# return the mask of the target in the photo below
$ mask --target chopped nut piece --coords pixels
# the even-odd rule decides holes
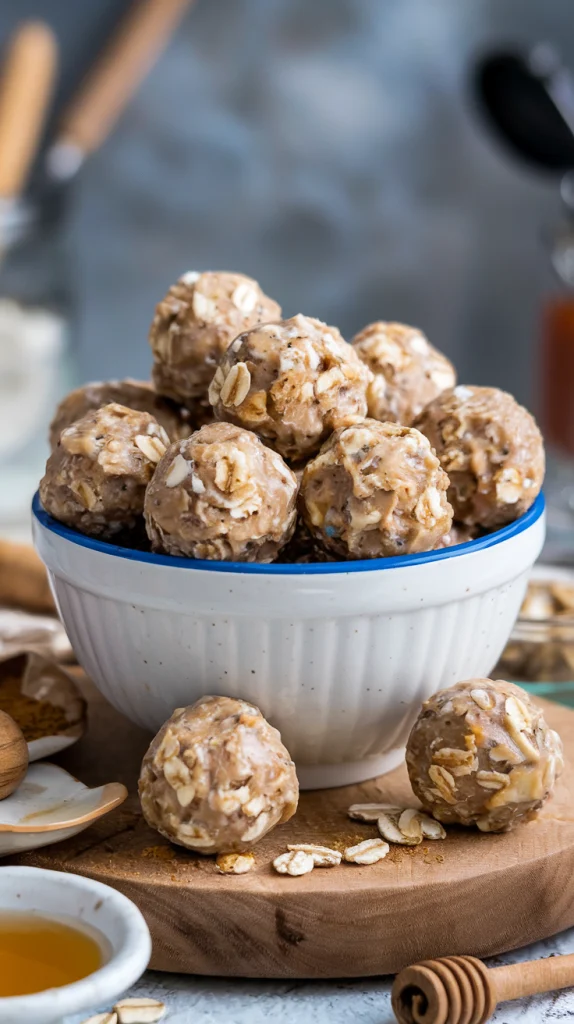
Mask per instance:
[[[476,688],[470,691],[470,695],[473,700],[482,710],[488,711],[495,705],[495,700],[493,696],[483,689]]]
[[[377,823],[378,829],[382,837],[389,842],[400,845],[407,845],[412,846],[420,844],[422,840],[422,830],[416,838],[404,834],[398,826],[396,817],[384,813],[379,816]]]
[[[497,791],[509,785],[510,781],[509,775],[494,771],[479,771],[477,774],[477,783],[484,788]]]
[[[401,807],[384,803],[372,803],[370,804],[357,804],[351,805],[348,809],[348,816],[353,820],[371,823],[376,823],[381,814],[385,812],[390,814],[399,813],[402,809]]]
[[[118,1020],[118,1024],[155,1024],[164,1017],[167,1009],[164,1003],[157,1000],[141,997],[133,997],[124,999],[116,1003],[113,1008],[117,1014]]]
[[[82,1024],[118,1024],[118,1018],[116,1012],[106,1012],[97,1014],[82,1022]]]
[[[315,863],[313,857],[302,850],[296,851],[289,851],[280,855],[274,859],[273,866],[276,871],[281,874],[288,874],[292,876],[299,876],[308,873],[314,869]]]
[[[312,856],[315,867],[330,867],[339,865],[341,861],[342,856],[340,852],[323,846],[311,844],[288,844],[288,851],[301,851]]]
[[[362,842],[354,846],[348,847],[344,852],[344,858],[346,862],[362,865],[368,865],[373,864],[385,858],[389,852],[390,848],[388,843],[380,839],[370,839]]]
[[[220,854],[216,860],[216,867],[221,873],[228,874],[243,874],[249,872],[254,865],[255,861],[254,855],[250,852],[246,853],[236,853]]]

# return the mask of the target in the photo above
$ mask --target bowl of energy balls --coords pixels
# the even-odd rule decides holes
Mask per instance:
[[[111,703],[135,722],[155,730],[174,712],[210,692],[254,702],[280,731],[305,788],[337,786],[373,777],[399,764],[421,700],[461,678],[486,677],[506,644],[523,598],[529,573],[544,541],[544,444],[533,417],[508,394],[495,388],[458,385],[453,365],[414,327],[381,321],[368,325],[348,344],[336,328],[301,313],[284,319],[279,305],[252,279],[237,273],[187,272],[158,304],[150,329],[152,382],[129,380],[89,384],[65,397],[56,411],[51,430],[52,449],[33,509],[35,544],[48,569],[59,609],[79,661]]]

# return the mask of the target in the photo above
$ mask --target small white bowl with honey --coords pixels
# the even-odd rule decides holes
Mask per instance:
[[[123,895],[103,884],[77,875],[27,867],[3,866],[0,870],[0,1024],[57,1024],[68,1015],[91,1011],[101,1005],[110,1005],[138,979],[147,967],[151,953],[151,942],[148,928],[139,910]]]

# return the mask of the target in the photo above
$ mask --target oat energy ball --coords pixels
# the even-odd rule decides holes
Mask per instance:
[[[54,518],[86,534],[103,538],[112,538],[121,532],[137,529],[141,525],[146,487],[169,442],[166,432],[151,415],[113,403],[90,412],[61,432],[59,444],[48,460],[44,477],[40,484],[40,497],[44,507]]]
[[[281,308],[274,300],[265,295],[256,281],[242,274],[222,272],[209,272],[199,273],[190,271],[182,276],[168,291],[156,308],[150,331],[149,339],[154,359],[153,378],[157,391],[191,408],[197,400],[207,400],[207,391],[219,360],[232,340],[241,332],[263,321],[274,320],[281,316]]]
[[[472,679],[442,690],[425,702],[408,740],[406,758],[411,785],[424,806],[438,821],[478,827],[483,832],[504,832],[524,820],[529,820],[549,796],[563,765],[561,741],[557,733],[548,727],[540,710],[525,691],[510,683],[485,679]]]
[[[452,510],[447,500],[448,479],[427,439],[415,429],[368,419],[356,425],[336,430],[322,448],[318,456],[306,465],[300,491],[301,511],[310,531],[325,548],[343,559],[373,558],[431,550],[451,528]]]
[[[160,462],[146,495],[145,504],[146,528],[154,550],[184,557],[255,562],[271,562],[291,536],[295,527],[297,486],[296,478],[277,453],[265,447],[255,434],[228,423],[215,423],[203,427],[186,440],[173,444]]]
[[[277,824],[287,821],[296,812],[299,790],[295,766],[281,740],[279,732],[269,724],[258,709],[245,701],[219,696],[206,696],[190,707],[176,710],[153,740],[143,760],[139,783],[142,810],[148,824],[173,842],[204,854],[247,851]]]
[[[517,519],[532,505],[542,486],[545,467],[543,440],[533,417],[507,393],[495,388],[458,386],[444,392],[426,407],[414,425],[428,437],[450,479],[449,498],[456,518],[466,524],[497,528]]]
[[[416,328],[398,323],[378,321],[368,325],[352,339],[352,346],[372,372],[374,377],[367,390],[369,416],[382,421],[393,421],[409,426],[426,405],[444,390],[456,385],[456,372],[448,359],[429,343],[424,334]]]
[[[371,377],[370,372],[335,328],[300,314],[290,319],[253,328],[236,338],[221,361],[209,390],[209,399],[215,410],[216,418],[229,421],[254,431],[268,444],[288,460],[296,461],[305,459],[318,450],[321,444],[336,427],[353,423],[367,415],[366,389]]]
[[[116,403],[137,411],[146,412],[153,416],[166,432],[171,442],[187,435],[188,437],[193,428],[189,412],[169,400],[158,395],[151,383],[128,378],[120,381],[95,382],[89,383],[70,392],[60,403],[57,408],[50,426],[49,442],[52,450],[57,446],[62,431],[90,411],[112,403]]]

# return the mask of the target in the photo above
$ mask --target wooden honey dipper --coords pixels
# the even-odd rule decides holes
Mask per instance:
[[[492,1015],[498,1003],[574,986],[574,953],[496,968],[488,968],[479,960],[470,956],[454,956],[425,961],[406,968],[397,975],[392,990],[392,1005],[399,1024],[484,1024]]]

